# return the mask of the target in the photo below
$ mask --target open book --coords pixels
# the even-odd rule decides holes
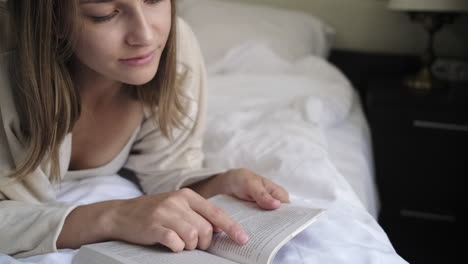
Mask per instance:
[[[150,264],[163,263],[167,264],[188,263],[201,263],[205,264],[218,263],[222,264],[235,263],[251,264],[255,263],[266,264],[272,263],[274,257],[282,246],[297,234],[303,230],[318,218],[324,210],[299,207],[288,204],[282,204],[281,208],[272,211],[260,209],[255,203],[243,201],[224,195],[218,195],[209,199],[222,209],[242,226],[249,235],[249,240],[247,244],[241,245],[232,240],[223,232],[214,234],[210,248],[206,251],[197,250],[175,253],[162,246],[140,246],[117,241],[113,241],[93,244],[82,246],[74,258],[72,264]]]

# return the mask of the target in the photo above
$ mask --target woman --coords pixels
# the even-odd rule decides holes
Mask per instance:
[[[175,17],[175,0],[69,0],[9,0],[6,4],[11,26],[13,51],[0,56],[0,246],[0,252],[21,257],[53,252],[61,248],[77,248],[84,244],[110,240],[121,240],[144,245],[160,243],[175,251],[208,248],[213,232],[223,231],[239,243],[247,243],[248,236],[242,227],[205,198],[221,193],[257,202],[260,207],[267,209],[279,208],[281,202],[288,202],[288,193],[281,187],[246,169],[219,170],[202,168],[203,155],[201,151],[205,110],[206,83],[204,66],[196,39],[186,23]],[[60,181],[116,173],[123,168],[132,170],[147,195],[127,200],[113,200],[81,206],[58,203],[50,186]]]

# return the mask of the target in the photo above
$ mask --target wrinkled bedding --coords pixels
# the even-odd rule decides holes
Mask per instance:
[[[378,203],[374,185],[368,130],[356,95],[347,79],[336,69],[323,59],[311,56],[292,64],[283,61],[260,43],[247,43],[229,53],[215,65],[209,65],[209,105],[204,147],[206,158],[206,166],[228,168],[246,167],[282,185],[290,192],[292,202],[306,206],[326,208],[326,212],[313,224],[290,241],[278,253],[274,263],[407,263],[394,250],[387,236],[375,219],[378,209]],[[132,198],[142,194],[136,185],[116,174],[77,181],[67,181],[56,187],[58,199],[65,202],[84,204],[103,200]],[[7,256],[0,256],[0,263],[70,263],[76,251],[67,249],[56,253],[15,260]]]

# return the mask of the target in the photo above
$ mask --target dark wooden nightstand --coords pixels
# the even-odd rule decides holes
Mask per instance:
[[[466,219],[464,215],[466,195],[465,191],[468,169],[468,82],[448,83],[435,92],[422,97],[411,93],[402,85],[401,76],[380,76],[369,81],[366,92],[365,108],[372,132],[377,182],[381,200],[381,210],[379,222],[385,230],[398,253],[410,263],[458,263],[454,260],[463,259],[460,241],[464,241],[464,225]]]

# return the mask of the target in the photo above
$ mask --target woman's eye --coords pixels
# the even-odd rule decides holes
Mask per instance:
[[[116,11],[115,10],[112,14],[105,16],[94,16],[90,18],[94,21],[92,22],[100,23],[105,22],[110,20],[116,16],[118,12]]]
[[[105,16],[92,16],[91,19],[96,23],[100,23],[108,21],[112,19],[117,15],[118,11],[117,10],[115,11],[109,15]],[[163,1],[165,0],[144,0],[145,2],[151,4],[155,4]]]
[[[151,4],[154,4],[162,1],[164,0],[145,0],[145,2],[147,2]]]

